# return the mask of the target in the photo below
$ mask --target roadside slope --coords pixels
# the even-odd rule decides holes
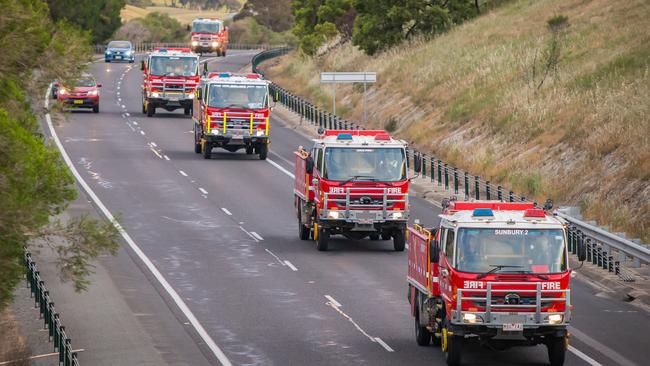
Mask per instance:
[[[319,71],[377,71],[379,82],[369,90],[369,127],[394,127],[398,135],[450,162],[540,200],[549,197],[557,201],[579,205],[586,209],[585,215],[617,228],[650,240],[650,105],[647,100],[650,90],[650,38],[646,30],[650,28],[650,6],[643,0],[543,1],[519,0],[507,4],[430,41],[418,40],[374,57],[366,56],[348,43],[317,59],[305,59],[295,53],[266,66],[269,78],[294,92],[308,97],[321,106],[331,108],[331,88],[320,88]],[[340,85],[337,90],[337,111],[347,118],[358,121],[362,119],[361,87]],[[553,32],[546,21],[558,15],[568,16],[568,23]],[[558,61],[548,68],[554,35],[560,50]]]

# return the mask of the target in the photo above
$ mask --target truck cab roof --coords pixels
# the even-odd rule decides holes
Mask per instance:
[[[402,140],[393,139],[388,133],[382,130],[326,130],[319,138],[312,140],[318,145],[325,146],[356,147],[360,148],[365,147],[397,147],[404,148],[407,144]]]
[[[447,208],[443,214],[439,215],[444,224],[450,224],[454,226],[470,227],[519,229],[526,228],[561,228],[565,225],[563,220],[538,208],[535,207],[533,203],[511,203],[496,201],[478,201],[476,202],[459,202]]]

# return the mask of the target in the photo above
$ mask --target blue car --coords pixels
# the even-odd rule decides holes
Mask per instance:
[[[133,63],[135,59],[135,52],[133,49],[132,43],[129,41],[111,41],[107,46],[105,53],[105,62],[120,61],[127,61]]]

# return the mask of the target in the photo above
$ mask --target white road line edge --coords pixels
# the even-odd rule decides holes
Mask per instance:
[[[375,337],[375,341],[378,343],[385,349],[389,352],[394,352],[394,350],[380,338],[379,337]]]
[[[223,366],[232,366],[231,362],[206,331],[192,312],[179,295],[173,288],[120,224],[115,219],[115,218],[85,181],[74,166],[71,160],[63,146],[53,126],[49,112],[45,116],[48,128],[66,164],[79,183],[101,211],[120,233],[126,242],[158,281],[187,318],[204,342]],[[51,90],[51,83],[46,92],[44,105],[47,110],[48,107],[48,100]]]
[[[150,150],[160,158],[162,159],[162,158],[161,154],[157,152],[154,148],[150,147]]]
[[[200,187],[197,189],[202,192],[201,193],[205,194],[206,195],[209,193],[204,189]]]
[[[334,298],[329,295],[324,295],[324,297],[328,299],[332,304],[333,305],[340,308],[342,305],[334,299]]]
[[[187,177],[188,176],[184,171],[180,170],[179,169],[179,173],[184,176]]]
[[[258,241],[262,241],[264,240],[262,236],[257,233],[252,231],[250,232]]]
[[[226,208],[222,207],[221,210],[225,213],[230,216],[232,216],[232,213]]]
[[[140,129],[140,134],[143,135],[145,135],[145,132],[141,130]]]
[[[165,160],[169,161],[171,159],[166,155],[163,156]]]
[[[294,271],[298,271],[298,268],[293,265],[289,260],[284,260],[284,262],[290,269]]]
[[[569,344],[568,349],[568,350],[592,366],[602,366],[602,365],[574,347],[570,345]]]
[[[284,168],[277,163],[272,160],[267,158],[266,161],[268,162],[293,179],[295,179],[295,175]]]

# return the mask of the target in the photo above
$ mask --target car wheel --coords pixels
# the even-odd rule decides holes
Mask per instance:
[[[95,113],[99,113],[99,105],[95,105],[94,107],[93,105],[93,112]]]

